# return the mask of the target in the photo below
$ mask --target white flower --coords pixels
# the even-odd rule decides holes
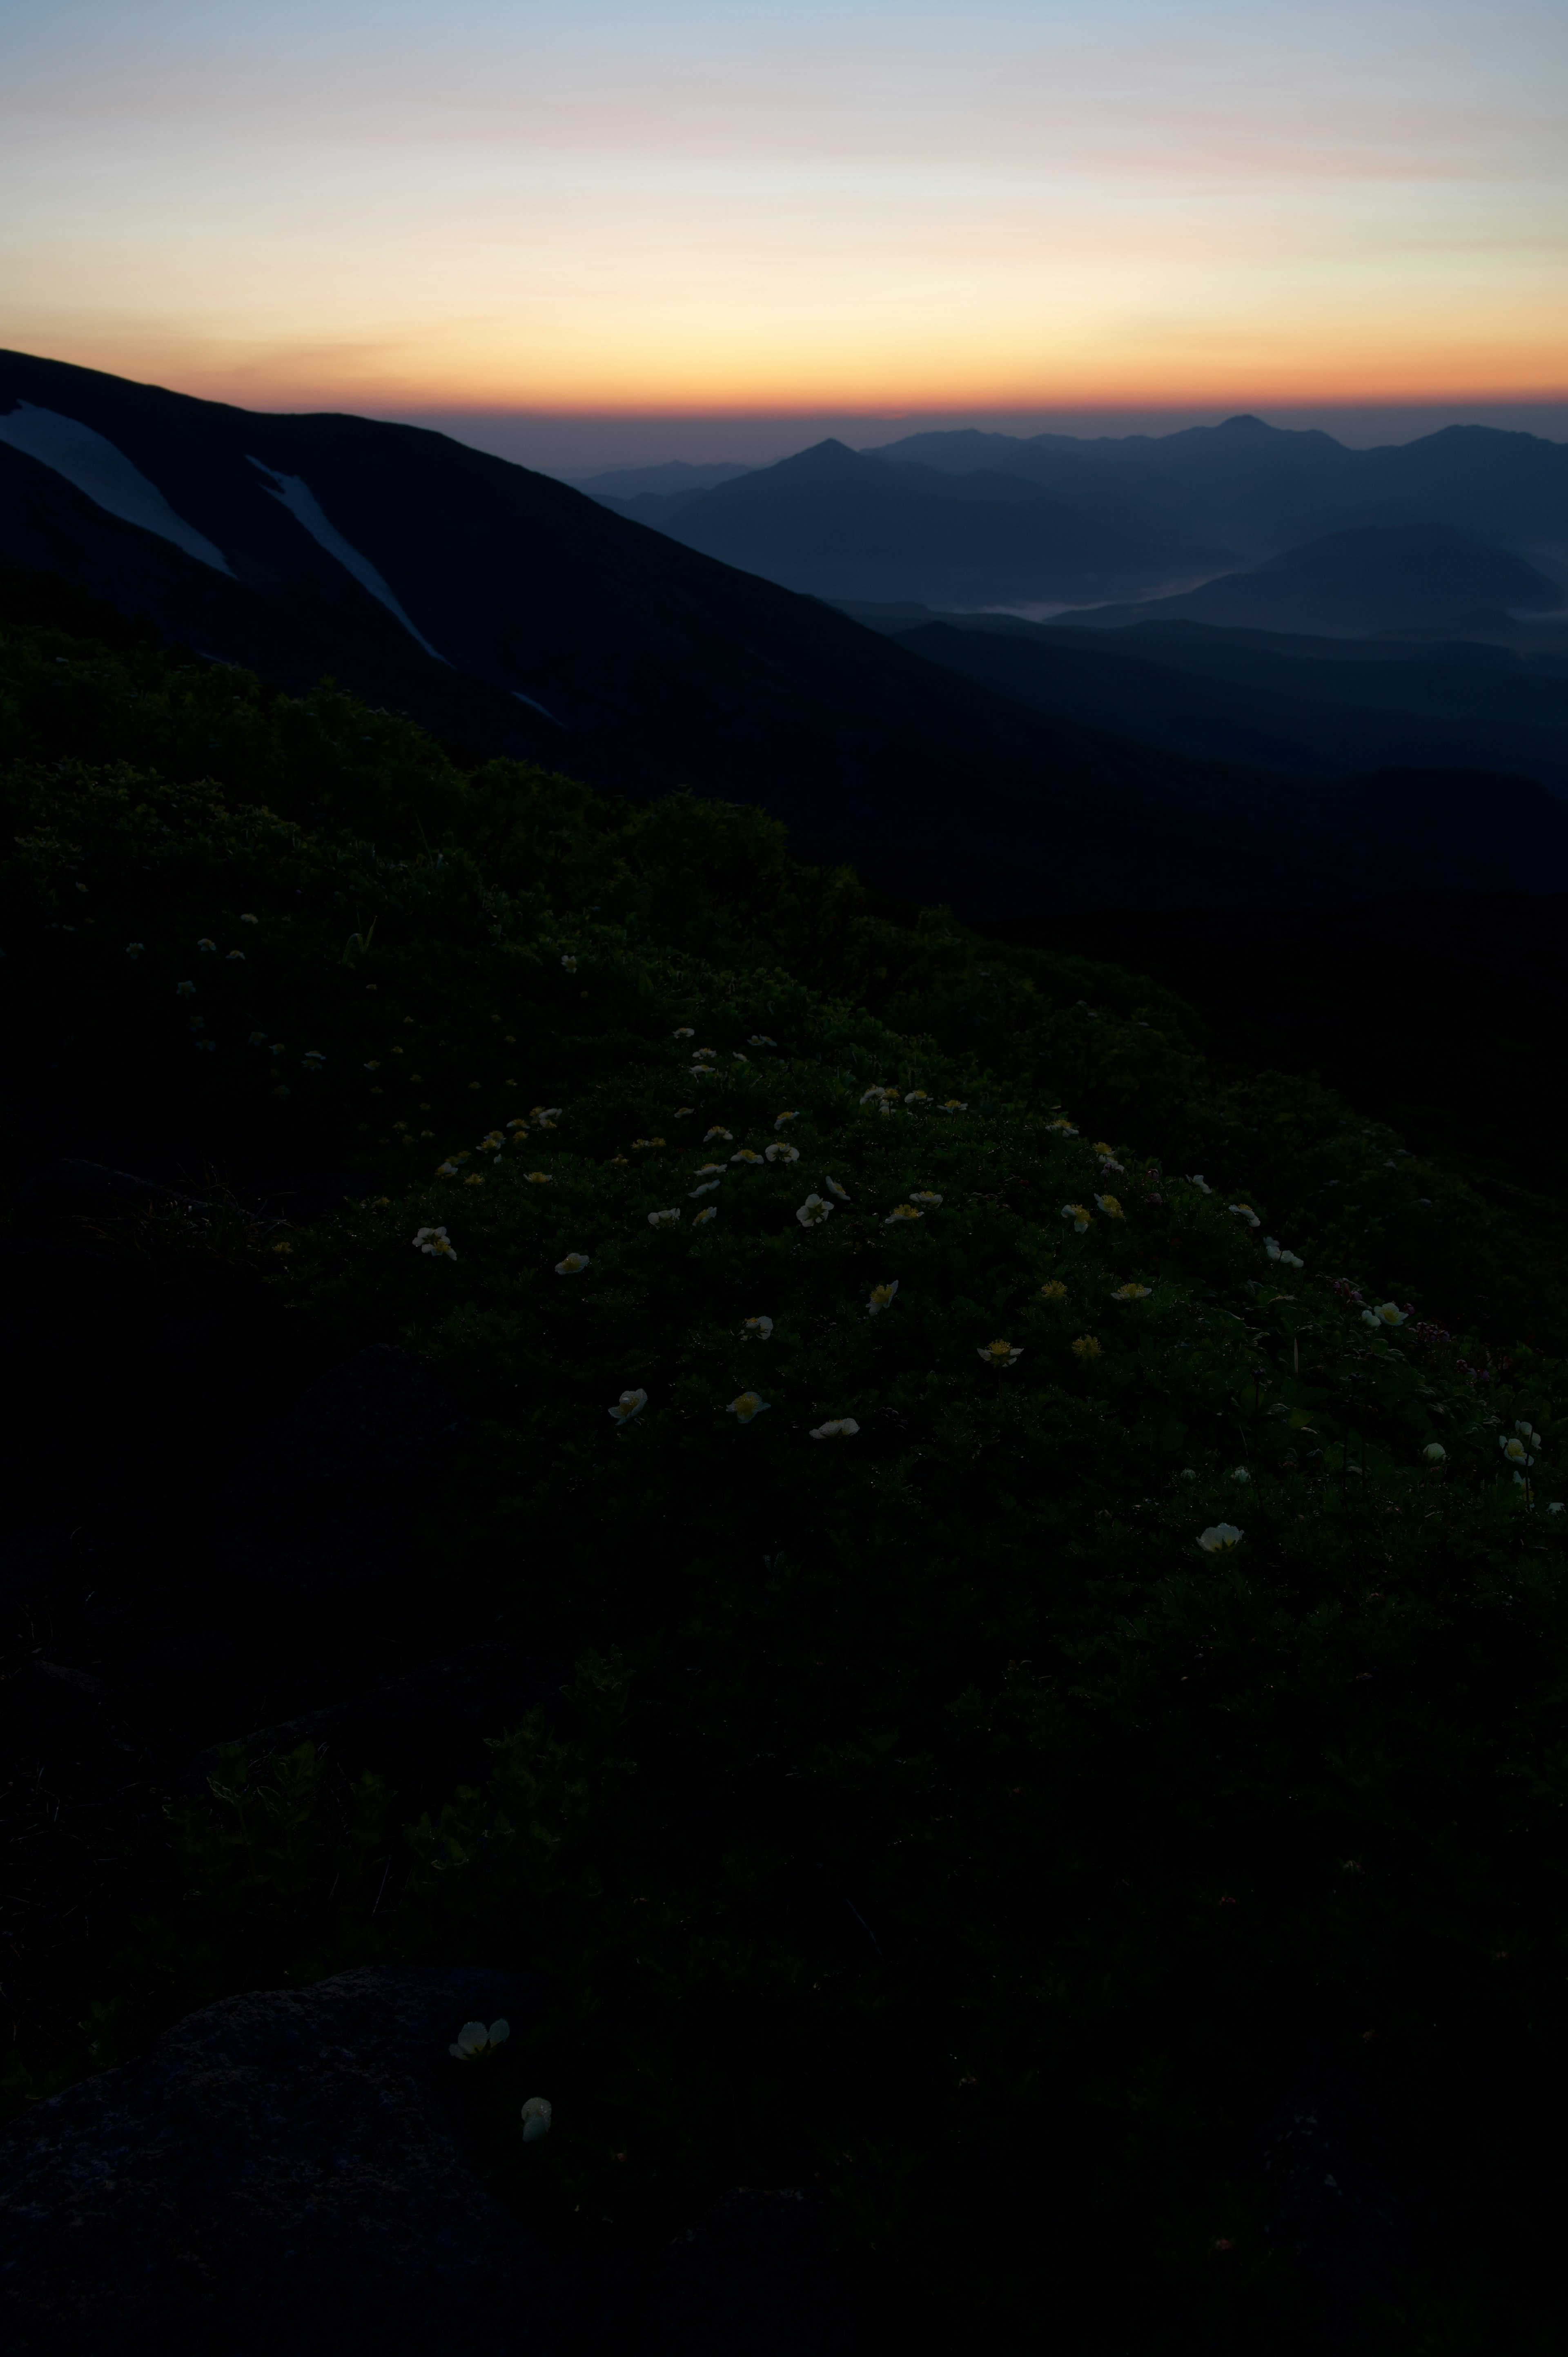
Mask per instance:
[[[748,1063],[750,1060],[741,1051],[732,1051],[733,1060],[745,1063]]]
[[[690,1117],[694,1112],[695,1108],[692,1106],[682,1106],[676,1109],[673,1118]]]
[[[774,1329],[774,1321],[772,1318],[765,1315],[746,1318],[742,1330],[744,1335],[754,1335],[766,1341],[769,1340]]]
[[[437,1167],[436,1175],[442,1177],[450,1177],[458,1175],[459,1165],[455,1161],[449,1158]]]
[[[1248,1469],[1244,1466],[1239,1466],[1234,1469],[1231,1477],[1232,1480],[1245,1484],[1250,1482],[1252,1478]]]
[[[831,1216],[832,1205],[817,1193],[812,1191],[796,1211],[795,1218],[805,1228],[811,1228],[822,1223]]]
[[[542,1125],[558,1120],[564,1109],[557,1107],[536,1106],[531,1110],[531,1118]]]
[[[1515,1429],[1517,1434],[1531,1444],[1540,1445],[1541,1437],[1526,1419],[1517,1420]]]
[[[1206,1195],[1212,1195],[1214,1190],[1206,1181],[1202,1174],[1191,1174],[1188,1180],[1197,1190]]]
[[[899,1291],[899,1281],[896,1279],[873,1286],[868,1302],[868,1314],[873,1318],[890,1306]]]
[[[798,1161],[800,1157],[799,1150],[791,1146],[777,1141],[768,1146],[765,1151],[765,1158],[768,1163],[788,1165]]]
[[[786,1125],[793,1121],[799,1117],[797,1111],[786,1111],[780,1113],[776,1118],[774,1125],[776,1132],[782,1130]]]
[[[637,1415],[647,1404],[648,1394],[644,1389],[624,1391],[617,1404],[607,1411],[618,1425],[623,1425]]]
[[[684,1026],[676,1028],[672,1036],[678,1039],[687,1039],[694,1036],[694,1027]]]
[[[1076,1126],[1064,1117],[1056,1119],[1046,1125],[1048,1131],[1074,1137],[1079,1134]]]
[[[769,1404],[762,1400],[755,1392],[747,1391],[743,1393],[728,1405],[725,1412],[734,1415],[741,1425],[749,1424],[757,1415],[768,1408]]]
[[[1393,1302],[1390,1301],[1376,1306],[1374,1309],[1362,1309],[1361,1319],[1371,1328],[1397,1327],[1406,1322],[1406,1313],[1401,1311]]]
[[[203,937],[198,942],[197,946],[199,952],[216,952],[217,943],[209,938]]]
[[[446,1229],[443,1227],[422,1227],[412,1241],[413,1248],[427,1255],[455,1259],[456,1255],[448,1237]]]
[[[591,1265],[589,1256],[575,1252],[567,1254],[561,1263],[555,1265],[555,1273],[559,1275],[577,1275]]]
[[[251,925],[255,925],[259,923],[259,919],[253,914],[242,912],[238,921]]]
[[[700,1178],[714,1176],[722,1176],[725,1168],[723,1164],[709,1162],[698,1168],[693,1175]]]
[[[549,2133],[553,2117],[553,2106],[548,2100],[535,2096],[528,2100],[521,2108],[522,2141],[526,2143],[536,2141]]]
[[[929,1092],[918,1089],[906,1092],[904,1100],[907,1106],[929,1102]]]
[[[305,1053],[302,1062],[305,1067],[318,1069],[326,1060],[323,1051],[310,1050]]]
[[[1553,1514],[1562,1514],[1565,1510],[1563,1501],[1552,1501],[1548,1506],[1548,1512]]]
[[[1444,1445],[1434,1440],[1424,1447],[1423,1454],[1426,1460],[1434,1463],[1445,1462],[1447,1453]]]
[[[678,1207],[650,1212],[648,1216],[649,1224],[656,1228],[671,1225],[679,1222],[682,1215]]]
[[[1185,1480],[1192,1481],[1197,1480],[1197,1476],[1195,1469],[1186,1468],[1181,1470],[1180,1478]]]
[[[709,1144],[717,1139],[726,1142],[733,1142],[733,1133],[721,1125],[713,1125],[704,1135],[703,1144]]]
[[[526,1183],[540,1184],[553,1183],[553,1174],[541,1170],[532,1170],[524,1175]]]
[[[1234,1203],[1228,1206],[1229,1212],[1239,1218],[1254,1230],[1261,1228],[1261,1220],[1250,1205],[1245,1203]]]
[[[1512,1464],[1532,1466],[1535,1460],[1527,1449],[1522,1440],[1516,1437],[1501,1438],[1499,1443],[1506,1458]]]
[[[748,1039],[748,1045],[755,1047],[764,1047],[772,1048],[777,1046],[777,1041],[767,1035],[754,1034]]]
[[[244,953],[235,950],[227,953],[227,962],[244,962]]]
[[[706,1207],[695,1216],[693,1226],[700,1226],[716,1220],[718,1208],[711,1205]]]
[[[133,942],[126,945],[126,955],[134,960],[140,954],[144,952],[145,945],[140,942]]]
[[[717,1052],[710,1048],[693,1051],[693,1059],[699,1061],[714,1060]]]
[[[1153,1290],[1148,1286],[1131,1281],[1114,1289],[1112,1296],[1113,1299],[1131,1301],[1149,1297]]]
[[[689,1191],[688,1200],[696,1200],[715,1190],[722,1183],[720,1178],[712,1178]]]
[[[940,1109],[951,1112],[968,1111],[967,1102],[953,1099],[943,1101]]]
[[[372,1060],[364,1064],[363,1069],[371,1071],[381,1069],[381,1060]]]
[[[253,1030],[249,1036],[248,1044],[253,1046],[265,1044],[266,1035],[262,1030]]]
[[[1005,1340],[997,1340],[977,1350],[977,1353],[985,1363],[1000,1368],[1011,1367],[1023,1354],[1021,1348],[1013,1346]]]
[[[822,1183],[832,1196],[840,1201],[848,1201],[852,1200],[847,1191],[834,1179],[830,1176],[825,1178]]]
[[[827,1421],[822,1426],[811,1430],[810,1436],[815,1441],[835,1437],[854,1437],[860,1429],[857,1421],[850,1417]]]
[[[1222,1523],[1206,1529],[1199,1536],[1197,1543],[1203,1551],[1211,1554],[1229,1553],[1239,1544],[1244,1534],[1240,1528]]]
[[[514,1134],[516,1141],[521,1143],[522,1137],[528,1135],[529,1124],[521,1117],[514,1117],[506,1124],[507,1130]]]
[[[577,969],[577,961],[575,956],[563,954],[561,958],[561,964],[564,970],[575,973]]]
[[[941,1194],[926,1189],[914,1191],[910,1199],[914,1203],[934,1209],[941,1206],[943,1198]]]
[[[749,1148],[741,1148],[730,1158],[732,1163],[743,1166],[759,1166],[764,1158],[754,1150]]]
[[[459,2031],[457,2040],[449,2047],[449,2054],[462,2061],[469,2061],[492,2051],[510,2038],[510,2025],[503,2018],[491,2024],[488,2029],[481,2021],[470,2021]]]
[[[196,987],[193,982],[187,980],[177,985],[177,996],[194,996]]]
[[[1119,1221],[1124,1219],[1124,1214],[1117,1198],[1112,1194],[1096,1194],[1094,1201],[1107,1218]]]
[[[884,1087],[874,1084],[863,1092],[860,1103],[864,1104],[875,1102],[879,1103],[894,1092]]]
[[[1061,1206],[1061,1217],[1074,1225],[1076,1233],[1086,1232],[1090,1223],[1090,1216],[1085,1206],[1079,1203],[1068,1203]]]

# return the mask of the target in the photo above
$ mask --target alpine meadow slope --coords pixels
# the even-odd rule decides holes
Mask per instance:
[[[509,2038],[452,2012],[399,2034],[444,2103],[446,2146],[537,2254],[529,2329],[549,2357],[639,2344],[628,2329],[569,2338],[552,2322],[569,2281],[616,2291],[739,2187],[797,2189],[837,2250],[844,2341],[1069,2357],[1305,2357],[1362,2327],[1401,2357],[1442,2344],[1544,2349],[1562,2337],[1555,2241],[1565,2182],[1562,1711],[1568,1688],[1563,1273],[1506,1209],[1311,1079],[1208,1066],[1175,996],[1092,959],[981,939],[940,910],[880,908],[847,873],[796,862],[760,811],[677,794],[636,803],[497,759],[466,769],[408,722],[334,690],[293,699],[58,589],[11,583],[0,631],[0,984],[9,1036],[54,1072],[52,1112],[13,1121],[11,1426],[27,1541],[10,1566],[5,1727],[27,1933],[5,1991],[16,2013],[0,2144],[15,2264],[0,2298],[19,2345],[70,2356],[212,2329],[245,2351],[328,2344],[292,2316],[293,2212],[221,2201],[252,2180],[227,2064],[177,2115],[217,2159],[138,2247],[132,2319],[101,2258],[147,2155],[113,2142],[173,2050],[225,2054],[244,2008],[160,2033],[258,1986],[277,2015],[375,2018],[371,1995],[413,1967],[464,2006],[454,1963],[518,1975]],[[242,1563],[231,1544],[246,1466],[287,1469],[311,1404],[371,1354],[457,1452],[405,1545],[350,1589],[261,1534]],[[455,1748],[441,1785],[422,1696],[433,1674],[502,1656],[531,1670],[541,1701],[485,1700],[476,1775]],[[489,2318],[486,2252],[467,2253],[471,2290],[433,2265],[447,2211],[398,2212],[446,2305],[390,2316],[398,2357]],[[141,1180],[100,1168],[113,1092],[166,1126],[164,1168]],[[358,1173],[359,1195],[279,1220],[259,1169]],[[286,2135],[334,2129],[344,2056],[316,2071]],[[270,1331],[272,1388],[198,1422]],[[352,1701],[403,1708],[403,1749],[367,1757]],[[247,2048],[252,2120],[285,2116],[259,2034]],[[89,2265],[50,2224],[66,2152]],[[59,1378],[103,1400],[61,1445]],[[188,1667],[160,1703],[146,1668],[161,1646]]]

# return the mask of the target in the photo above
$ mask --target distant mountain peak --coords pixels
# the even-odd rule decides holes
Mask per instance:
[[[1252,414],[1238,414],[1223,421],[1219,430],[1227,430],[1232,428],[1254,428],[1265,431],[1273,431],[1262,419]]]

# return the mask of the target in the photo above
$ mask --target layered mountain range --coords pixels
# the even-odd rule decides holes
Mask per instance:
[[[964,667],[631,520],[566,485],[424,430],[343,416],[256,414],[22,354],[0,354],[0,565],[64,576],[210,660],[243,665],[295,693],[328,675],[372,701],[402,709],[475,755],[520,755],[607,789],[650,795],[677,788],[762,804],[786,822],[805,853],[850,856],[885,887],[986,915],[1095,905],[1299,904],[1396,888],[1562,888],[1568,884],[1568,812],[1536,780],[1444,759],[1319,780],[1131,739],[1115,719],[1067,717],[1032,683],[965,675]],[[1023,505],[919,461],[921,528],[939,542],[978,509],[1014,535],[1068,530],[1054,491]],[[1130,589],[1146,559],[1215,574],[1230,560],[1189,522],[1161,541],[1123,512],[1115,559]],[[831,451],[791,463],[799,477],[882,483],[902,469]],[[696,490],[689,515],[719,500],[767,507],[790,466]],[[1110,524],[1079,522],[1081,563],[1101,563]]]
[[[1225,576],[1224,597],[1211,597],[1203,619],[1341,633],[1471,624],[1492,629],[1516,611],[1534,616],[1561,608],[1568,564],[1568,447],[1529,435],[1456,425],[1408,444],[1354,450],[1323,433],[1283,431],[1244,415],[1216,428],[1094,440],[1050,435],[1022,438],[970,430],[925,434],[863,453],[831,440],[769,468],[718,480],[718,468],[657,469],[590,479],[582,489],[707,554],[828,597],[866,600],[903,598],[946,606],[1075,605],[1190,594]],[[1299,559],[1287,582],[1269,564],[1289,551]]]

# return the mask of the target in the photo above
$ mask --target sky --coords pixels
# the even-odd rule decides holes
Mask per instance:
[[[656,457],[762,457],[801,443],[801,419],[870,443],[937,422],[1229,414],[1541,414],[1568,399],[1568,10],[1560,0],[0,0],[0,342],[259,408],[337,407],[447,423],[475,440],[541,436],[587,465]]]

